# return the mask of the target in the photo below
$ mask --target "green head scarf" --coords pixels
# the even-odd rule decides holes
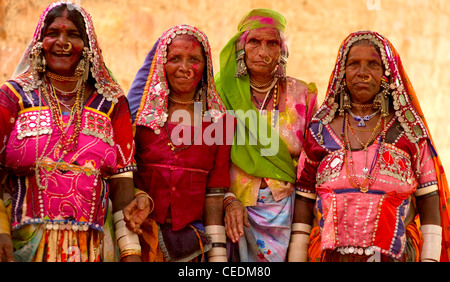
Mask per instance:
[[[231,161],[248,174],[259,177],[268,178],[286,181],[294,184],[296,177],[296,171],[291,157],[286,145],[275,130],[263,119],[260,121],[266,123],[267,131],[265,132],[258,129],[260,115],[251,100],[250,83],[248,75],[238,78],[235,77],[236,69],[237,65],[236,61],[238,49],[243,48],[238,40],[244,32],[254,29],[271,27],[284,32],[286,21],[282,15],[274,11],[267,9],[256,9],[249,12],[241,21],[238,26],[238,32],[226,45],[220,53],[220,71],[216,76],[216,88],[228,111],[234,109],[237,122],[237,126],[234,143],[231,150]],[[278,140],[278,146],[273,147],[273,140]],[[249,116],[250,111],[254,114]],[[252,116],[255,118],[247,118]]]

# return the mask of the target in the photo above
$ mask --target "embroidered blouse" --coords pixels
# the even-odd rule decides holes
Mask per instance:
[[[143,126],[136,126],[136,153],[135,157],[138,169],[134,176],[136,186],[140,189],[146,191],[154,201],[156,209],[148,216],[160,223],[164,223],[167,216],[172,220],[173,230],[181,229],[193,221],[202,220],[206,189],[217,187],[228,188],[230,184],[229,175],[230,152],[234,126],[231,116],[227,115],[215,123],[203,121],[201,128],[197,126],[183,126],[167,122],[165,126],[166,130],[161,130],[158,136],[151,128]],[[180,144],[172,151],[169,142]],[[227,132],[227,124],[232,126],[230,135]],[[180,140],[172,140],[170,136],[179,136]],[[183,135],[189,131],[190,136]]]
[[[371,255],[375,250],[398,260],[403,255],[406,243],[405,226],[414,214],[412,207],[412,194],[419,190],[437,183],[436,175],[429,144],[427,139],[420,140],[417,147],[410,142],[396,118],[387,123],[388,129],[386,136],[386,142],[382,144],[378,140],[368,147],[367,158],[372,165],[370,173],[374,181],[367,192],[363,193],[359,189],[354,187],[349,179],[349,166],[343,142],[328,124],[324,126],[317,122],[312,123],[307,133],[298,168],[298,180],[296,185],[297,193],[310,197],[315,193],[317,197],[315,212],[321,232],[322,250],[336,250],[346,253],[350,253]],[[360,183],[364,183],[364,174],[362,169],[365,164],[364,150],[352,151],[352,156],[357,179]]]
[[[9,81],[0,87],[0,164],[11,175],[7,185],[12,197],[12,229],[18,229],[25,224],[36,223],[46,223],[48,228],[56,228],[61,225],[70,226],[74,229],[86,230],[90,227],[102,231],[108,202],[109,189],[105,179],[113,174],[136,170],[133,157],[134,147],[128,104],[124,96],[120,97],[117,104],[107,100],[104,96],[94,92],[85,104],[83,109],[77,149],[64,154],[59,146],[61,133],[53,121],[50,109],[38,90],[24,91],[15,81]],[[75,125],[69,122],[70,116],[63,114],[62,118],[69,134],[74,131]]]

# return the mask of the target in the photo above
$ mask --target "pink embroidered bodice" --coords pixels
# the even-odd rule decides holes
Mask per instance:
[[[323,145],[318,145],[317,124],[311,127],[305,151],[300,159],[299,178],[297,185],[297,191],[308,193],[316,192],[317,196],[315,211],[321,231],[321,238],[322,250],[336,250],[344,254],[351,253],[370,256],[377,251],[397,259],[403,255],[406,243],[406,225],[414,214],[412,207],[412,195],[416,190],[436,183],[430,148],[427,142],[421,142],[418,147],[420,155],[419,160],[414,146],[401,135],[392,143],[386,142],[382,144],[377,141],[368,147],[367,156],[371,178],[368,190],[361,191],[355,184],[355,179],[364,188],[365,176],[363,170],[365,162],[365,154],[363,150],[352,152],[354,171],[346,158],[350,157],[343,148],[343,143],[332,130],[326,125],[321,133],[323,137]],[[323,156],[320,161],[315,161],[316,155],[318,159]],[[349,179],[353,172],[353,178]]]
[[[72,228],[76,230],[86,230],[90,227],[95,229],[102,230],[108,203],[108,185],[104,179],[113,174],[117,173],[120,166],[125,167],[133,163],[133,153],[134,145],[131,138],[127,144],[118,144],[115,136],[111,116],[115,106],[112,102],[106,100],[100,95],[94,94],[82,111],[81,126],[76,151],[65,151],[60,145],[60,130],[53,122],[50,109],[45,105],[37,105],[26,107],[19,112],[6,147],[5,168],[14,174],[14,192],[12,206],[12,225],[15,230],[25,224],[34,223],[46,223],[48,228]],[[65,129],[69,134],[73,133],[75,127],[74,122],[70,123],[70,117],[67,113],[62,116]],[[128,122],[131,129],[131,121],[128,114]],[[33,92],[34,97],[37,101],[36,92]]]

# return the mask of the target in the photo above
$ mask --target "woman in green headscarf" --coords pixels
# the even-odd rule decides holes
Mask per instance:
[[[244,16],[238,26],[238,32],[220,52],[220,72],[216,76],[216,87],[227,109],[234,112],[237,122],[234,142],[231,152],[232,163],[230,171],[232,193],[227,194],[224,199],[226,232],[232,243],[232,254],[236,254],[237,247],[239,255],[232,256],[230,261],[285,261],[289,240],[292,217],[297,160],[301,150],[305,129],[316,108],[317,90],[315,86],[290,77],[286,77],[286,67],[288,50],[284,33],[286,21],[282,15],[274,11],[266,9],[254,9]]]

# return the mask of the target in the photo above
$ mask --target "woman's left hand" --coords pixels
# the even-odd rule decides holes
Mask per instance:
[[[129,230],[137,234],[142,234],[142,231],[140,227],[142,223],[146,220],[151,211],[151,207],[152,203],[147,197],[143,196],[133,199],[123,210],[124,219],[126,223]]]

